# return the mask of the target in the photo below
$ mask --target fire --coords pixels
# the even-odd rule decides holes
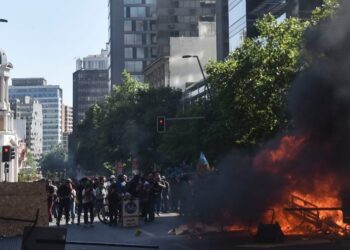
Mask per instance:
[[[327,167],[325,171],[314,173],[310,179],[310,175],[306,177],[299,171],[293,170],[294,164],[300,164],[300,162],[296,161],[308,145],[309,140],[308,136],[285,136],[280,141],[277,146],[272,149],[266,149],[256,156],[253,162],[253,168],[257,171],[261,171],[280,176],[286,183],[286,189],[278,202],[270,209],[274,211],[273,219],[268,211],[263,215],[262,222],[265,223],[278,222],[285,234],[305,234],[322,233],[343,235],[347,232],[346,225],[343,221],[341,194],[341,187],[339,177],[336,173],[332,173]],[[225,229],[231,231],[241,230],[243,226],[233,225]],[[317,167],[318,162],[313,162]],[[302,166],[306,168],[311,166]],[[324,164],[323,162],[318,164]]]
[[[264,150],[259,154],[255,158],[253,164],[255,169],[261,171],[268,171],[272,173],[279,173],[281,170],[281,163],[292,160],[296,157],[303,148],[303,146],[307,139],[307,137],[289,136],[284,136],[281,140],[277,148],[272,150]]]

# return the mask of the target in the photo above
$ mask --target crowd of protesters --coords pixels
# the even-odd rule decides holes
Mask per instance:
[[[59,227],[64,214],[65,223],[80,225],[82,214],[84,224],[88,224],[92,225],[97,212],[104,206],[108,206],[110,225],[116,225],[122,222],[122,202],[126,198],[139,199],[140,209],[140,216],[147,222],[151,222],[155,220],[155,215],[160,215],[160,213],[175,212],[180,212],[182,215],[186,209],[188,196],[183,194],[188,193],[190,182],[188,178],[178,176],[167,179],[158,172],[154,172],[144,176],[136,175],[129,180],[126,175],[110,176],[108,180],[104,177],[85,177],[77,181],[68,179],[61,183],[53,184],[51,180],[47,180],[48,214],[49,222],[56,220],[56,225]]]

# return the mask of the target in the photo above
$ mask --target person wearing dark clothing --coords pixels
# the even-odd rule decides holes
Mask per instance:
[[[110,225],[117,224],[118,222],[118,212],[122,199],[122,193],[119,187],[118,183],[113,182],[109,187],[108,194],[107,196],[110,214]]]
[[[87,178],[82,178],[79,183],[79,184],[76,189],[76,193],[77,209],[77,225],[81,225],[80,224],[81,215],[83,211],[83,206],[82,199],[83,199],[82,195],[83,189],[84,189],[86,184]]]
[[[70,202],[72,191],[72,187],[71,180],[69,179],[67,179],[64,184],[61,185],[58,189],[57,193],[59,201],[59,205],[57,223],[56,221],[57,226],[60,226],[60,221],[62,217],[63,211],[64,209],[65,215],[66,225],[67,225],[69,221],[70,207]]]
[[[162,181],[165,187],[162,190],[162,212],[167,213],[169,210],[169,203],[170,189],[170,185],[168,181],[167,182],[165,176],[163,176],[162,179]]]
[[[90,215],[90,224],[93,224],[94,218],[94,206],[96,199],[96,192],[94,188],[93,187],[93,183],[89,181],[86,185],[82,192],[82,199],[84,214],[84,224],[88,224],[89,223],[88,218],[88,212]]]
[[[151,173],[145,181],[144,180],[143,190],[144,204],[143,202],[144,209],[143,214],[145,222],[151,222],[154,220],[155,214],[155,202],[153,186],[154,182],[153,181],[153,176]]]
[[[139,198],[140,181],[140,177],[139,175],[135,175],[132,180],[128,183],[127,184],[126,188],[128,193],[129,193],[135,198]]]
[[[155,210],[158,216],[160,216],[159,215],[161,208],[161,202],[162,190],[166,187],[164,183],[162,182],[161,178],[160,173],[155,173],[153,183],[153,191],[152,193],[154,197],[152,197],[155,205]]]

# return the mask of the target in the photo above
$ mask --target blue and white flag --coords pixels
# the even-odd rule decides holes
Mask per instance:
[[[198,170],[201,171],[209,171],[210,169],[210,167],[208,162],[203,152],[201,152],[198,163]]]

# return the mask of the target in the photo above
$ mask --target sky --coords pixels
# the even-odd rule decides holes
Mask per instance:
[[[72,105],[72,95],[73,73],[76,69],[75,61],[78,57],[82,57],[93,54],[99,54],[102,48],[105,48],[108,37],[108,0],[0,0],[0,19],[7,19],[9,23],[4,23],[0,22],[0,48],[4,49],[8,59],[12,63],[14,67],[10,74],[11,78],[32,77],[44,77],[49,85],[60,85],[63,91],[63,103],[67,105]]]

